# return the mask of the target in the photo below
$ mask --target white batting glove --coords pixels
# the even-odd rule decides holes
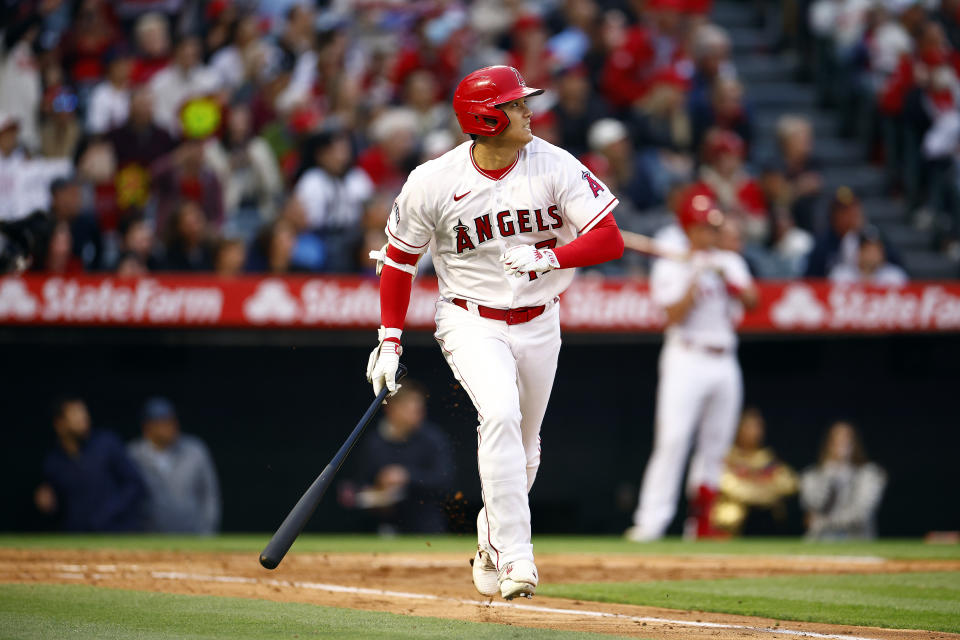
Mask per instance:
[[[378,332],[379,343],[369,356],[366,372],[367,381],[372,383],[375,396],[386,386],[389,396],[393,396],[401,387],[396,381],[396,376],[399,364],[399,359],[402,353],[402,347],[399,343],[392,341],[385,341],[385,328],[381,326]]]
[[[543,273],[560,267],[559,262],[554,253],[551,249],[538,249],[531,245],[519,245],[508,249],[499,259],[503,263],[505,272],[519,277],[529,272]]]

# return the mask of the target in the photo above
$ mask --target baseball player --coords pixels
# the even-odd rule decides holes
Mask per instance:
[[[618,258],[623,252],[622,238],[611,213],[618,201],[611,192],[569,153],[533,136],[526,99],[544,92],[527,86],[517,70],[506,65],[480,69],[466,76],[456,88],[452,105],[462,130],[474,139],[413,170],[391,210],[386,229],[389,241],[381,255],[380,299],[382,327],[366,373],[377,393],[385,384],[392,393],[397,387],[395,376],[401,351],[400,340],[417,260],[429,247],[439,282],[435,337],[453,373],[471,399],[478,413],[478,465],[484,506],[478,514],[478,550],[472,564],[474,583],[481,595],[532,596],[539,581],[533,554],[528,496],[540,463],[540,429],[554,378],[560,344],[558,295],[572,282],[575,267],[592,265]]]
[[[697,440],[687,477],[687,489],[692,515],[684,532],[690,537],[706,537],[713,534],[709,521],[710,508],[716,496],[724,458],[734,437],[742,399],[742,378],[735,351],[737,346],[735,323],[742,311],[741,304],[750,307],[757,303],[757,293],[744,260],[737,253],[715,249],[723,216],[708,188],[694,184],[679,196],[675,213],[688,240],[689,252],[685,260],[659,259],[653,266],[650,282],[652,299],[665,311],[668,321],[664,346],[660,354],[653,452],[645,471],[633,525],[625,535],[636,542],[662,538],[675,513],[682,476],[693,441]]]

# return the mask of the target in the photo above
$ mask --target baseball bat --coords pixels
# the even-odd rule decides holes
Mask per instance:
[[[384,387],[363,415],[354,429],[332,459],[299,500],[284,520],[262,552],[259,557],[260,564],[267,569],[276,569],[314,512],[347,457],[388,395],[388,389]],[[407,373],[406,367],[400,363],[395,380],[401,380]]]
[[[665,248],[657,243],[654,239],[644,235],[624,230],[621,230],[625,248],[656,257],[681,261],[685,260],[689,257],[685,252],[673,250]]]

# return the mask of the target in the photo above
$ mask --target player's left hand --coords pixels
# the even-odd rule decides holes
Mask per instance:
[[[531,245],[518,245],[509,249],[499,258],[503,264],[505,272],[519,277],[530,272],[543,273],[560,267],[559,262],[551,249],[539,249]]]

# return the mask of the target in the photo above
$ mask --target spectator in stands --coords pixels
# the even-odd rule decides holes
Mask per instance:
[[[800,483],[800,501],[807,513],[807,538],[817,540],[868,539],[876,536],[875,520],[886,484],[886,474],[880,467],[868,460],[858,432],[851,423],[840,421],[833,424],[826,433],[817,464],[802,473]]]
[[[149,87],[140,87],[131,92],[129,118],[118,127],[111,130],[107,135],[114,147],[120,169],[132,164],[145,168],[174,149],[174,140],[168,132],[152,122],[153,104],[153,96]]]
[[[217,244],[214,256],[214,268],[217,275],[223,278],[227,278],[234,277],[243,273],[247,259],[246,250],[246,244],[241,238],[223,238]]]
[[[437,101],[437,83],[432,73],[424,68],[413,72],[407,76],[403,92],[403,103],[416,117],[417,122],[416,131],[418,136],[422,137],[434,131],[449,129],[453,120],[453,112],[447,101]]]
[[[95,86],[91,94],[87,110],[86,130],[89,134],[100,135],[123,125],[128,120],[130,105],[130,80],[133,63],[132,57],[123,49],[116,47],[107,55],[107,78]]]
[[[130,214],[122,219],[119,224],[119,231],[120,237],[119,250],[121,258],[115,268],[119,271],[121,262],[132,259],[141,266],[144,272],[156,270],[162,268],[163,257],[156,244],[152,226],[142,214]]]
[[[426,421],[426,391],[418,382],[405,380],[400,390],[388,402],[384,410],[384,417],[377,429],[362,441],[357,456],[356,487],[345,485],[340,492],[341,503],[346,506],[373,510],[379,521],[379,533],[412,532],[424,533],[441,532],[447,530],[447,520],[440,504],[445,490],[451,486],[453,466],[451,447],[447,435],[438,427]]]
[[[263,46],[259,38],[259,27],[256,15],[251,13],[238,18],[231,39],[221,48],[212,55],[209,67],[217,74],[220,85],[232,91],[237,91],[257,75],[257,69],[248,64],[248,60],[261,55],[258,50]]]
[[[247,270],[258,273],[281,274],[288,273],[297,269],[293,262],[294,249],[296,245],[297,237],[294,227],[284,219],[278,219],[262,228],[255,238],[248,257]]]
[[[77,117],[78,97],[70,88],[64,85],[59,85],[47,91],[44,100],[43,117],[40,129],[40,145],[39,152],[41,156],[51,159],[58,158],[73,159],[80,143],[83,132]]]
[[[57,517],[64,531],[81,532],[115,532],[136,531],[142,528],[140,511],[145,492],[144,482],[116,435],[108,431],[91,429],[91,419],[85,402],[77,396],[67,396],[54,403],[53,425],[57,443],[46,455],[43,466],[45,482],[38,487],[34,495],[36,506],[42,513]]]
[[[557,145],[579,158],[588,151],[587,133],[592,125],[608,115],[608,109],[604,101],[592,91],[587,69],[584,65],[578,65],[560,73],[556,83],[557,91],[557,103],[551,109],[557,120],[559,139]]]
[[[769,231],[769,221],[763,191],[758,181],[748,173],[744,166],[744,157],[745,151],[743,141],[734,131],[713,128],[707,135],[704,141],[702,156],[703,162],[699,171],[699,180],[711,189],[725,214],[739,220],[743,226],[744,234],[748,243],[762,244],[767,238]]]
[[[780,461],[772,449],[764,446],[765,434],[765,419],[756,407],[748,407],[743,412],[735,441],[725,460],[719,487],[720,494],[713,508],[711,519],[712,525],[736,535],[749,528],[748,521],[756,519],[759,513],[772,519],[776,527],[781,528],[786,517],[785,498],[797,492],[798,479],[796,473],[787,465]]]
[[[155,201],[156,211],[155,215],[157,227],[164,228],[173,209],[179,206],[182,200],[192,200],[201,206],[201,211],[213,228],[219,228],[224,218],[223,207],[223,188],[215,173],[205,161],[202,141],[189,139],[183,141],[174,151],[151,165],[152,172],[151,191]]]
[[[659,163],[658,150],[652,149],[637,153],[634,149],[626,126],[618,120],[611,118],[605,118],[596,122],[590,127],[587,138],[591,151],[599,156],[598,160],[603,167],[597,166],[597,161],[588,161],[614,193],[622,199],[627,199],[634,208],[643,209],[653,206],[662,200],[663,194],[658,188],[669,179],[665,168]]]
[[[416,147],[417,117],[410,110],[402,108],[387,109],[370,124],[370,133],[373,143],[357,158],[357,166],[365,172],[377,189],[388,193],[399,194],[408,173],[414,168]]]
[[[730,59],[731,44],[727,32],[721,27],[711,24],[702,24],[693,32],[693,56],[695,67],[688,96],[688,107],[692,119],[699,121],[706,119],[708,114],[712,111],[711,98],[716,80],[720,77],[736,77],[736,71]]]
[[[142,438],[129,443],[127,450],[145,480],[148,492],[145,508],[144,528],[147,532],[212,534],[219,530],[221,511],[220,493],[216,470],[208,449],[202,441],[196,437],[182,433],[173,405],[166,398],[154,397],[145,402],[142,417]]]
[[[210,271],[213,267],[213,245],[206,218],[200,204],[190,199],[181,203],[169,222],[163,268],[169,271]]]
[[[812,234],[806,230],[797,227],[789,210],[783,209],[774,209],[771,230],[769,253],[770,260],[761,272],[763,276],[775,278],[795,278],[802,275],[805,267],[807,258],[814,246],[814,239]]]
[[[709,108],[691,111],[692,149],[700,149],[705,143],[705,139],[713,128],[732,131],[738,135],[744,146],[744,154],[750,148],[752,140],[752,115],[744,99],[744,88],[736,77],[719,76],[715,79],[710,96]]]
[[[42,98],[42,88],[38,62],[35,52],[35,43],[40,32],[41,24],[36,16],[11,25],[5,29],[3,36],[3,48],[0,52],[0,111],[19,124],[19,140],[26,148],[32,150],[36,148],[39,142],[38,116]]]
[[[248,106],[242,103],[231,106],[225,115],[225,123],[221,135],[208,142],[204,147],[206,164],[216,173],[224,191],[225,229],[246,237],[251,237],[261,223],[274,217],[283,187],[282,179],[276,158],[266,141],[253,133],[251,114]]]
[[[859,245],[855,264],[843,263],[837,264],[830,272],[829,277],[831,281],[841,284],[854,283],[860,283],[894,287],[905,285],[909,278],[903,269],[886,261],[886,254],[883,240],[878,230],[874,227],[869,226],[862,229],[859,233]]]
[[[215,94],[220,88],[219,80],[215,72],[203,65],[201,55],[201,42],[197,35],[186,35],[179,39],[174,48],[172,63],[155,74],[151,79],[149,84],[154,100],[154,122],[173,136],[180,131],[179,110],[190,98]]]
[[[842,263],[853,264],[856,260],[859,242],[857,234],[864,225],[864,217],[860,201],[849,187],[841,187],[835,192],[830,208],[829,228],[817,238],[815,245],[807,259],[806,277],[826,277],[835,266]]]
[[[103,247],[102,237],[95,213],[83,210],[83,195],[80,183],[74,178],[58,178],[51,184],[51,196],[50,217],[55,224],[62,223],[68,229],[71,242],[71,255],[79,261],[81,270],[95,270],[99,268]],[[64,238],[62,232],[57,238],[56,242],[61,242]]]
[[[325,268],[334,271],[348,271],[353,261],[353,248],[359,240],[357,229],[365,201],[374,194],[373,184],[365,171],[353,165],[349,138],[343,131],[332,131],[319,134],[307,140],[302,155],[305,166],[295,188],[296,197],[304,208],[309,226],[323,240],[326,254]]]
[[[111,4],[103,0],[81,0],[77,5],[77,12],[73,17],[69,31],[64,36],[60,44],[64,51],[64,60],[67,64],[67,70],[81,95],[88,95],[90,90],[104,77],[104,61],[110,49],[119,41],[120,33],[113,15]]]
[[[25,217],[36,210],[46,210],[50,204],[50,183],[56,178],[70,173],[72,168],[70,161],[65,159],[49,160],[29,158],[19,143],[19,121],[12,115],[0,112],[0,191],[3,195],[0,199],[0,220],[16,220]]]
[[[138,54],[132,70],[132,80],[135,85],[142,85],[150,82],[155,74],[166,67],[170,62],[170,37],[167,19],[161,13],[147,13],[140,16],[137,20],[134,29]]]
[[[817,205],[822,194],[823,182],[819,164],[813,155],[813,128],[811,122],[803,116],[783,115],[778,119],[776,127],[777,141],[780,153],[780,170],[785,178],[788,188],[789,209],[793,219],[800,228],[809,230],[814,228]]]
[[[280,213],[279,219],[289,224],[295,236],[295,242],[291,257],[291,264],[294,269],[300,271],[321,271],[326,263],[326,251],[324,242],[317,234],[310,229],[305,208],[297,197],[289,197]],[[380,226],[385,226],[385,217]]]

